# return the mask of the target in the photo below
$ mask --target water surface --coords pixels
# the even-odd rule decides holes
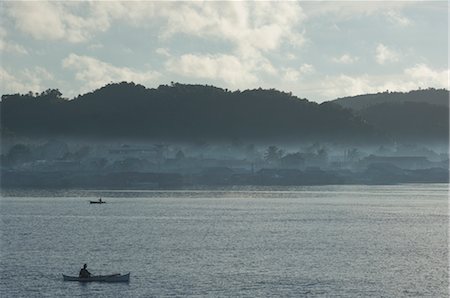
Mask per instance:
[[[299,297],[366,297],[370,296],[399,297],[448,297],[448,184],[372,186],[320,186],[316,187],[186,191],[82,191],[52,192],[16,191],[4,192],[0,202],[1,228],[0,290],[3,297],[64,296],[130,297],[169,296],[268,297],[272,296]],[[114,284],[63,282],[61,274],[76,275],[84,262],[88,264],[88,269],[93,273],[102,274],[131,272],[130,284]],[[103,197],[107,204],[90,205],[88,201]]]

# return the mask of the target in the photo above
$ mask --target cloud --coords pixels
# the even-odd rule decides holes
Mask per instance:
[[[33,88],[30,88],[13,75],[4,69],[5,68],[0,67],[0,82],[1,90],[0,90],[2,95],[9,93],[15,93],[19,92],[23,93],[28,91],[31,89],[37,90]]]
[[[79,81],[83,82],[85,91],[90,91],[111,82],[132,81],[136,83],[147,84],[154,82],[154,80],[160,76],[159,72],[151,71],[141,71],[126,67],[118,67],[113,65],[88,56],[80,56],[72,53],[62,61],[62,66],[67,69],[75,70],[75,78]]]
[[[408,18],[404,16],[400,13],[397,11],[393,10],[389,10],[389,11],[385,13],[385,15],[391,23],[395,24],[402,27],[406,27],[411,25],[412,23],[412,21]]]
[[[219,54],[215,55],[203,55],[185,54],[180,57],[169,59],[166,64],[167,69],[171,72],[191,78],[201,78],[211,80],[220,80],[228,84],[233,87],[245,86],[247,84],[252,84],[257,81],[257,77],[251,73],[251,69],[238,58],[232,55]]]
[[[158,48],[155,50],[155,54],[156,52],[157,54],[165,57],[169,57],[171,56],[170,51],[166,48]]]
[[[450,73],[448,69],[438,70],[432,68],[424,64],[418,64],[412,67],[404,69],[402,73],[396,74],[379,76],[366,74],[355,76],[351,76],[343,74],[336,76],[326,76],[321,84],[319,93],[326,99],[330,100],[338,97],[380,92],[387,90],[404,92],[420,88],[427,88],[431,87],[438,88],[449,88],[449,84],[448,80]]]
[[[100,43],[93,43],[95,44],[90,44],[87,48],[91,50],[96,50],[103,49],[104,47],[104,45]]]
[[[415,66],[408,68],[404,70],[405,75],[412,79],[416,85],[414,88],[420,87],[425,88],[432,86],[444,88],[449,89],[449,82],[450,74],[449,69],[445,70],[435,70],[431,68],[425,64],[416,64]]]
[[[7,37],[7,31],[4,29],[0,27],[0,52],[5,52],[22,55],[27,55],[28,51],[22,46],[16,43],[8,41],[6,41]]]
[[[326,15],[332,15],[333,19],[337,21],[347,20],[357,18],[362,18],[378,14],[383,15],[392,21],[393,16],[385,13],[388,8],[390,12],[398,14],[396,16],[401,16],[399,12],[406,7],[412,5],[417,4],[412,1],[368,1],[363,3],[359,0],[354,1],[348,0],[346,1],[309,1],[301,3],[301,5],[308,19],[315,18],[322,18]]]
[[[289,53],[285,55],[286,59],[291,60],[296,60],[297,58],[297,56],[296,55],[292,53]]]
[[[376,24],[386,28],[411,26],[408,30],[416,30],[409,13],[416,13],[417,6],[409,11],[403,10],[416,2],[407,3],[343,1],[305,1],[264,1],[260,2],[242,1],[188,1],[184,2],[144,1],[88,1],[78,2],[64,1],[32,2],[7,1],[2,7],[9,39],[0,31],[0,51],[40,56],[33,61],[46,61],[47,55],[57,55],[52,48],[57,48],[59,52],[69,49],[64,54],[63,68],[57,78],[64,78],[73,73],[75,80],[63,82],[77,93],[78,85],[82,85],[84,90],[92,90],[112,81],[132,80],[148,84],[155,84],[155,80],[163,76],[144,63],[150,61],[163,67],[164,79],[171,80],[196,78],[201,83],[213,83],[241,89],[261,86],[278,87],[284,89],[305,88],[322,96],[347,95],[346,93],[373,92],[385,89],[428,87],[442,85],[447,70],[438,70],[423,64],[413,65],[406,69],[397,68],[396,74],[375,76],[401,66],[406,61],[400,48],[395,48],[396,44],[382,44],[383,40],[370,41],[373,36],[364,36],[350,46],[359,49],[374,57],[371,61],[364,58],[364,62],[371,63],[373,73],[358,76],[348,73],[327,76],[323,74],[308,75],[315,72],[314,66],[323,53],[313,53],[314,49],[328,49],[327,40],[315,39],[315,34],[322,34],[322,30],[334,26],[333,33],[339,38],[348,33],[347,26],[359,22],[366,22],[369,27]],[[1,75],[14,86],[21,90],[28,86],[41,87],[45,79],[27,78],[34,74],[39,75],[34,67],[18,71],[12,66],[19,61],[3,59],[8,67]],[[127,48],[112,39],[118,35],[102,34],[113,27],[120,27],[120,34],[135,33],[144,42],[138,44],[128,43],[129,49],[135,50],[136,55],[121,55]],[[108,57],[126,57],[136,63],[141,57],[143,47],[147,50],[148,59],[135,68],[123,67],[126,62],[120,59],[121,66],[101,60],[100,52],[109,52]],[[351,65],[362,60],[364,56],[354,56],[350,53],[338,52],[335,57],[329,57],[328,62]],[[420,61],[430,61],[428,48],[420,47],[407,57],[414,59],[414,52],[424,56]],[[311,41],[317,42],[317,47],[307,47]],[[391,67],[374,67],[377,63]],[[363,47],[372,43],[372,50]],[[399,36],[398,42],[409,36]],[[350,68],[355,72],[360,64]],[[330,69],[330,74],[336,74],[335,69]],[[304,26],[310,20],[313,26]],[[55,42],[37,42],[32,39]],[[288,83],[301,80],[301,84]],[[402,63],[390,64],[402,59]],[[86,43],[80,45],[65,43]],[[77,47],[77,52],[70,49]]]
[[[377,45],[375,58],[378,64],[384,64],[387,62],[395,62],[399,60],[399,53],[396,51],[391,49],[381,43]]]
[[[177,3],[177,8],[168,10],[163,8],[159,13],[168,23],[163,28],[162,38],[171,38],[180,34],[207,40],[211,42],[227,42],[231,47],[231,53],[210,53],[206,54],[186,53],[178,57],[171,57],[166,64],[166,68],[171,72],[184,76],[219,81],[230,87],[248,87],[259,82],[260,75],[276,76],[279,71],[266,56],[268,52],[277,50],[284,44],[294,47],[300,46],[304,43],[303,31],[299,32],[298,27],[305,17],[299,4],[295,2],[231,2],[189,2]],[[159,50],[159,54],[164,54],[163,50]]]
[[[297,70],[292,68],[285,68],[284,71],[283,80],[289,82],[295,82],[299,80],[300,78],[300,71]]]
[[[228,2],[190,2],[176,3],[177,7],[163,8],[159,15],[166,19],[167,23],[163,30],[163,36],[167,38],[177,34],[184,34],[204,38],[222,40],[229,42],[237,49],[244,52],[251,50],[269,51],[277,49],[283,42],[298,46],[304,43],[303,32],[298,32],[298,26],[305,18],[302,9],[298,3],[294,2],[245,2],[232,1]]]
[[[348,54],[343,54],[342,56],[338,57],[334,57],[333,56],[332,61],[339,64],[352,64],[358,61],[359,59],[360,58],[355,56],[351,56]]]
[[[64,14],[57,3],[41,2],[32,2],[28,3],[20,2],[15,2],[11,3],[7,3],[6,7],[10,16],[14,18],[17,29],[29,34],[36,39],[48,39],[53,40],[63,38],[65,34],[63,19]]]
[[[319,93],[327,99],[333,99],[340,96],[346,96],[362,94],[367,93],[374,92],[375,89],[371,86],[371,81],[369,75],[366,74],[355,77],[350,76],[342,74],[336,76],[326,76],[321,84],[321,89],[322,89]]]
[[[47,88],[48,82],[53,80],[54,76],[44,68],[40,67],[29,68],[25,68],[25,69],[16,73],[9,71],[2,67],[0,67],[0,87],[1,94],[16,93],[25,93],[29,91],[37,92]]]
[[[309,64],[305,64],[307,63],[300,65],[300,72],[303,74],[307,74],[314,73],[315,71],[315,69],[313,65]]]
[[[136,27],[155,28],[161,32],[161,38],[169,38],[177,34],[185,34],[202,38],[213,38],[230,42],[237,48],[244,48],[248,47],[264,51],[277,49],[281,43],[287,43],[298,46],[304,42],[303,33],[298,31],[298,26],[305,18],[300,5],[296,2],[214,2],[155,2],[151,1],[135,2],[54,2],[41,1],[37,2],[8,2],[5,6],[7,13],[19,30],[39,40],[64,40],[74,43],[87,41],[95,37],[97,33],[107,31],[115,21],[121,21]]]
[[[159,33],[159,41],[175,40],[183,35],[191,40],[202,39],[212,44],[225,44],[229,51],[228,53],[185,53],[175,57],[169,49],[160,47],[155,52],[159,55],[168,59],[166,66],[171,72],[186,76],[206,78],[205,73],[211,74],[213,79],[222,81],[233,86],[242,86],[244,82],[251,84],[256,83],[258,74],[276,76],[280,72],[267,57],[271,52],[276,51],[286,44],[290,51],[303,45],[305,32],[301,27],[305,16],[299,2],[246,2],[232,1],[218,2],[214,1],[198,2],[162,2],[144,1],[142,2],[42,2],[10,3],[6,5],[8,15],[17,29],[39,40],[64,41],[73,43],[88,42],[94,39],[98,33],[108,30],[115,22],[136,27],[154,30]],[[114,67],[101,64],[99,70],[89,66],[102,61],[95,62],[84,56],[71,56],[65,59],[66,68],[76,69],[76,79],[97,86],[97,78],[88,74],[84,69],[91,69],[94,74]],[[112,73],[138,73],[136,70],[114,69]],[[101,44],[91,44],[88,48],[94,50]],[[106,79],[100,81],[109,81],[110,73],[105,72]],[[68,63],[74,59],[82,64]],[[223,62],[230,65],[218,65]],[[191,71],[196,69],[201,71]]]
[[[291,67],[285,68],[283,70],[284,74],[283,75],[283,80],[287,82],[296,82],[300,80],[304,75],[309,74],[315,72],[315,67],[310,64],[302,64],[298,69],[290,68]]]
[[[94,37],[96,33],[106,31],[110,26],[113,19],[120,16],[115,12],[124,6],[119,2],[115,2],[105,3],[103,11],[96,3],[78,2],[63,2],[37,1],[35,2],[8,2],[4,5],[6,10],[6,14],[12,19],[17,29],[29,35],[38,40],[65,40],[72,43],[84,42]]]

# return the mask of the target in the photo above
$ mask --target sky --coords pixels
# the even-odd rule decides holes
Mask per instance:
[[[1,1],[0,6],[0,94],[40,92],[50,88],[58,88],[67,99],[99,88],[111,82],[131,81],[153,88],[173,82],[189,84],[206,84],[234,90],[273,88],[292,93],[298,97],[320,102],[346,96],[387,91],[407,91],[422,88],[449,88],[448,11],[448,1],[279,1],[275,2],[225,1],[127,1],[123,2],[105,1],[67,1],[55,2],[35,1],[31,2]]]

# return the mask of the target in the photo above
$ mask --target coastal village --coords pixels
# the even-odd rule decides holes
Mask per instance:
[[[92,145],[87,143],[73,144],[59,140],[51,140],[40,143],[28,144],[15,144],[3,150],[1,167],[2,177],[2,187],[92,188],[154,189],[167,188],[192,188],[214,186],[248,186],[354,184],[381,184],[443,182],[448,181],[449,160],[447,151],[412,145],[385,146],[358,148],[315,143],[298,146],[287,146],[243,144],[239,142],[228,144],[208,144],[204,142],[188,145],[161,143],[152,144],[138,143],[104,143]]]

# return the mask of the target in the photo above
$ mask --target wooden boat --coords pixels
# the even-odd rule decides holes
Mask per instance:
[[[102,199],[97,200],[99,201],[90,201],[90,204],[103,204],[107,202],[103,201],[102,200]]]
[[[119,274],[105,275],[92,276],[87,278],[81,278],[77,276],[68,276],[63,274],[63,280],[66,281],[90,282],[129,282],[130,277],[130,273],[128,273],[124,275]]]

